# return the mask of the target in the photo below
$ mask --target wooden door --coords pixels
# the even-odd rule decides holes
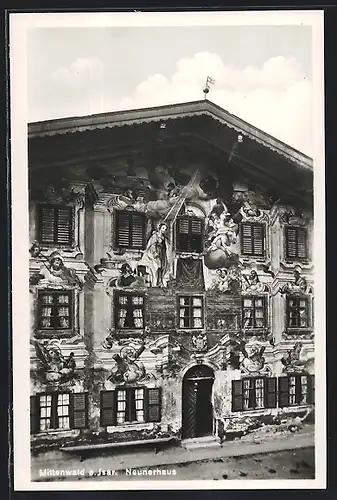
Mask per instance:
[[[182,437],[185,439],[211,435],[213,431],[213,415],[211,399],[212,387],[214,379],[213,372],[208,367],[198,366],[197,369],[191,369],[186,375],[183,382],[183,403],[182,426]]]

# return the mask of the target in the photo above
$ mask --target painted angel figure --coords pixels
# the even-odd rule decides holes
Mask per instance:
[[[68,378],[73,374],[76,367],[76,363],[74,358],[74,354],[72,351],[68,358],[64,357],[59,346],[51,341],[49,345],[45,346],[36,340],[32,342],[35,348],[37,357],[43,365],[45,378],[49,382],[58,382]]]
[[[300,371],[305,364],[306,363],[304,360],[300,360],[300,354],[303,346],[301,342],[297,342],[294,346],[293,349],[287,351],[287,353],[282,357],[281,361],[285,368],[284,368],[287,372],[287,370],[291,371],[295,371],[299,370]]]
[[[257,273],[256,270],[252,269],[248,277],[245,275],[243,275],[245,279],[245,285],[246,283],[245,289],[246,291],[259,292],[259,293],[265,291],[265,285],[261,282]]]
[[[154,286],[163,286],[165,278],[170,269],[170,252],[169,241],[167,236],[168,226],[169,225],[162,221],[148,240],[146,248],[142,257],[138,264],[146,267],[150,271],[151,285]]]
[[[237,242],[238,225],[234,222],[232,218],[227,216],[226,214],[221,214],[219,218],[219,222],[217,224],[217,228],[216,233],[213,239],[209,250],[211,251],[220,248],[224,250],[225,252],[229,252],[228,247],[229,247]]]
[[[242,362],[242,366],[249,372],[258,372],[264,368],[265,360],[263,355],[265,350],[265,346],[252,346],[249,354],[247,352],[244,346],[241,350],[244,357]]]

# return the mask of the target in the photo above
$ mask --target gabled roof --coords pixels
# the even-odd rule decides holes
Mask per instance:
[[[86,116],[56,119],[28,124],[28,139],[60,135],[118,127],[134,125],[144,123],[157,122],[204,115],[208,115],[225,126],[236,131],[252,140],[284,157],[289,161],[309,171],[313,169],[313,161],[310,157],[246,122],[211,102],[207,100],[203,100],[186,103],[176,104],[147,108],[90,115]]]

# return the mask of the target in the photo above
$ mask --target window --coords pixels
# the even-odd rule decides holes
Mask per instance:
[[[63,330],[72,328],[72,317],[73,295],[71,291],[61,291],[49,290],[47,291],[40,291],[38,294],[38,328],[44,330]]]
[[[117,424],[122,424],[126,422],[144,422],[144,389],[140,388],[141,389],[125,389],[117,390]]]
[[[70,246],[73,242],[73,208],[71,207],[59,205],[38,205],[38,238],[41,243],[52,245],[52,244]]]
[[[53,430],[81,429],[87,427],[87,393],[48,393],[31,396],[31,428],[32,432],[43,432]]]
[[[241,251],[243,255],[256,256],[264,257],[264,239],[265,227],[263,224],[249,223],[240,223],[241,245]]]
[[[176,222],[176,246],[178,251],[186,252],[190,252],[201,253],[203,249],[203,233],[204,221],[200,218],[188,216],[178,216]]]
[[[121,329],[140,329],[144,328],[144,316],[145,312],[144,297],[140,295],[130,294],[116,293],[115,300],[116,324],[116,328]]]
[[[243,328],[245,329],[262,328],[266,326],[266,316],[265,297],[244,297],[242,301],[243,315]]]
[[[307,298],[299,297],[287,297],[287,328],[307,328],[309,325],[308,300]]]
[[[294,260],[295,259],[303,260],[307,258],[307,231],[305,228],[293,227],[285,227],[285,238],[286,258]]]
[[[179,328],[198,329],[203,328],[204,321],[203,318],[203,297],[197,296],[180,296],[178,300],[179,300]]]
[[[117,211],[115,215],[116,228],[115,237],[115,243],[118,248],[141,249],[145,249],[145,227],[146,219],[144,214],[136,212],[121,211]]]
[[[313,404],[314,398],[314,375],[303,375],[297,374],[279,378],[278,383],[279,406],[284,407]]]
[[[120,388],[113,391],[101,391],[101,426],[114,425],[121,425],[131,423],[156,422],[160,421],[161,417],[161,388]]]
[[[254,409],[272,408],[276,408],[276,398],[277,386],[275,377],[269,378],[248,378],[232,381],[232,411],[242,411]]]

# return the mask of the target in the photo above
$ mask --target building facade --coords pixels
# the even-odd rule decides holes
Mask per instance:
[[[164,437],[182,440],[211,436],[221,442],[263,423],[277,423],[296,415],[308,415],[314,407],[314,316],[313,245],[313,160],[206,101],[30,124],[28,131],[29,148],[31,347],[31,439],[33,448],[81,442],[127,441]]]

